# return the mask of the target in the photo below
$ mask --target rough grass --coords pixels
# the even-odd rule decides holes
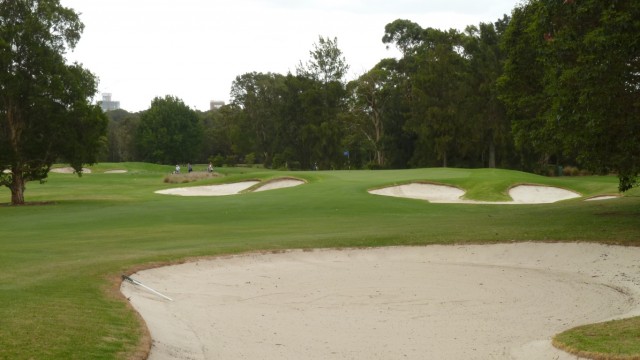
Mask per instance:
[[[177,184],[182,183],[188,183],[217,177],[222,176],[216,172],[212,173],[206,172],[192,172],[190,173],[170,174],[164,177],[164,182],[167,183]]]
[[[640,317],[630,319],[613,321],[592,325],[578,327],[564,332],[554,337],[553,344],[557,347],[582,358],[598,360],[640,360]]]
[[[292,188],[232,196],[199,198],[155,195],[154,191],[168,187],[162,180],[174,167],[137,163],[122,164],[98,164],[91,175],[51,174],[46,184],[28,183],[26,201],[49,205],[18,207],[0,206],[0,359],[119,359],[144,354],[145,327],[116,289],[121,274],[135,268],[182,261],[187,258],[255,251],[276,251],[292,248],[319,248],[529,241],[586,241],[637,246],[640,242],[640,192],[636,190],[617,200],[588,202],[576,199],[553,204],[513,206],[452,204],[430,204],[425,201],[369,195],[368,189],[399,183],[422,181],[450,184],[467,190],[467,198],[478,200],[504,200],[508,187],[515,183],[546,184],[572,189],[586,197],[617,192],[616,177],[595,177],[547,178],[519,172],[499,170],[429,169],[390,171],[281,172],[250,168],[225,168],[220,170],[224,176],[197,180],[201,184],[215,184],[253,179],[269,180],[278,177],[293,177],[306,180],[307,184]],[[591,353],[628,354],[638,351],[628,345],[638,340],[627,332],[612,333],[609,327],[587,326],[592,343],[575,343],[575,349]],[[10,202],[10,192],[4,187],[0,191],[0,204]],[[637,319],[620,321],[621,326],[638,327]],[[102,174],[108,169],[126,169],[124,174]]]

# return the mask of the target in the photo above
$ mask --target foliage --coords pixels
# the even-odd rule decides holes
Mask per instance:
[[[319,41],[312,47],[314,48],[310,53],[311,59],[307,62],[306,66],[300,63],[297,69],[297,74],[304,77],[317,81],[325,85],[334,82],[341,82],[349,69],[347,62],[338,46],[338,42],[337,38],[331,39],[319,36]]]
[[[136,147],[136,135],[140,120],[140,114],[132,114],[122,109],[107,112],[106,114],[109,119],[108,134],[108,150],[106,155],[106,159],[101,159],[110,162],[122,162],[133,161],[138,159]]]
[[[172,96],[167,96],[163,98],[156,97],[152,102],[150,109],[141,115],[136,137],[138,149],[141,158],[145,161],[163,164],[173,164],[192,161],[198,156],[202,140],[202,128],[197,113],[184,104],[182,100]]]
[[[508,57],[502,82],[503,96],[513,122],[517,142],[543,155],[553,154],[559,158],[575,158],[579,164],[598,172],[614,171],[619,174],[620,192],[635,186],[640,167],[640,144],[636,135],[640,130],[640,57],[640,46],[637,35],[640,30],[640,2],[629,0],[606,2],[594,0],[557,2],[533,0],[515,10],[505,40]]]
[[[78,64],[67,64],[64,56],[66,51],[75,47],[83,30],[83,25],[74,11],[60,5],[59,0],[0,1],[0,169],[10,171],[0,172],[0,184],[12,189],[12,204],[24,204],[25,183],[31,181],[44,181],[54,161],[66,161],[81,175],[82,165],[95,163],[99,153],[105,143],[107,120],[98,106],[91,105],[89,101],[97,91],[96,77]]]
[[[309,61],[300,61],[295,74],[249,72],[236,77],[231,90],[231,104],[199,115],[204,140],[198,150],[189,154],[190,160],[203,161],[219,153],[227,164],[242,161],[246,154],[255,153],[255,161],[269,167],[295,169],[405,168],[431,166],[476,168],[481,167],[518,169],[544,174],[558,174],[557,167],[571,165],[596,173],[617,173],[620,178],[620,190],[625,190],[636,184],[640,155],[640,142],[634,137],[639,131],[639,71],[637,31],[640,27],[637,2],[622,0],[609,3],[594,0],[572,1],[530,0],[516,7],[510,17],[506,15],[494,22],[467,26],[465,31],[424,28],[411,20],[398,19],[386,25],[382,43],[400,50],[400,58],[383,59],[374,67],[347,84],[344,79],[349,67],[336,38],[319,37],[309,53]],[[113,122],[109,134],[122,139],[111,139],[108,159],[152,159],[154,154],[130,152],[131,134],[135,133],[137,144],[144,141],[135,120]]]
[[[402,94],[399,101],[393,104],[397,107],[406,107],[405,116],[396,116],[404,130],[410,135],[407,148],[412,150],[409,166],[481,166],[495,167],[498,148],[503,166],[511,165],[507,154],[511,149],[509,127],[501,104],[498,100],[495,83],[502,70],[503,57],[497,44],[510,18],[505,17],[494,24],[480,24],[479,28],[471,25],[464,34],[452,29],[447,31],[430,28],[423,29],[417,24],[407,20],[398,20],[386,26],[383,43],[394,43],[404,56],[393,66],[401,76],[401,80],[396,82],[393,90]],[[387,61],[387,66],[394,63]]]

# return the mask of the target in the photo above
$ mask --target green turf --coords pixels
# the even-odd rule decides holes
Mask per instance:
[[[578,191],[585,196],[616,193],[617,181],[615,177],[548,178],[507,170],[424,169],[389,171],[284,172],[247,168],[229,168],[215,169],[226,176],[183,185],[193,186],[251,179],[266,180],[279,177],[303,178],[308,184],[292,188],[223,197],[183,197],[153,194],[155,190],[178,186],[162,182],[174,167],[135,163],[99,164],[80,178],[74,175],[51,173],[46,184],[28,183],[25,195],[27,202],[43,202],[47,204],[18,207],[0,205],[0,359],[103,359],[126,358],[135,350],[142,332],[140,323],[115,290],[114,282],[122,272],[139,265],[179,260],[190,257],[260,250],[298,248],[510,242],[515,241],[587,241],[638,246],[640,238],[640,192],[634,190],[622,198],[610,201],[587,202],[577,199],[542,205],[508,205],[431,204],[424,201],[369,195],[366,190],[386,185],[422,181],[455,185],[468,190],[467,199],[505,201],[508,187],[520,183],[553,185]],[[8,189],[1,188],[0,204],[7,204],[11,198]],[[105,174],[104,170],[127,169],[126,174]]]

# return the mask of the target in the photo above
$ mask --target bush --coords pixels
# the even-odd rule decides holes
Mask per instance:
[[[236,165],[238,163],[237,158],[235,155],[228,155],[225,161],[225,165],[232,167]]]
[[[164,183],[173,183],[173,184],[194,182],[200,180],[220,176],[216,173],[200,172],[190,172],[192,173],[178,174],[173,174],[167,175],[164,179]]]
[[[252,166],[255,162],[256,157],[254,153],[250,153],[245,156],[245,164],[250,167],[252,167]]]
[[[225,163],[225,158],[220,154],[219,154],[214,157],[210,157],[209,160],[215,168],[216,167],[222,167]]]

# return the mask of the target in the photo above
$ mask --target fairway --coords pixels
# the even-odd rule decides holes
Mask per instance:
[[[121,274],[195,258],[263,251],[276,252],[289,249],[346,248],[443,244],[473,244],[525,242],[588,242],[637,246],[640,238],[640,201],[637,188],[620,198],[601,201],[583,201],[592,196],[617,194],[617,178],[609,176],[547,178],[515,171],[498,170],[432,169],[375,171],[339,171],[291,172],[246,168],[217,168],[224,176],[181,185],[186,187],[207,186],[252,181],[266,184],[273,179],[292,178],[303,180],[305,184],[289,188],[216,197],[190,197],[161,195],[154,192],[178,186],[162,182],[174,167],[137,163],[92,165],[91,172],[79,178],[73,174],[51,173],[46,184],[28,183],[25,200],[46,205],[15,207],[0,205],[0,359],[127,359],[146,352],[144,324],[119,292]],[[466,191],[465,199],[481,201],[509,201],[508,189],[517,184],[549,185],[574,191],[582,197],[549,204],[506,206],[475,204],[435,204],[420,200],[370,195],[369,190],[414,182],[425,182],[456,186]],[[596,343],[605,345],[605,350],[640,355],[640,348],[624,343],[624,336],[616,336],[618,343],[607,345],[607,335],[613,331],[608,327]],[[9,203],[11,193],[5,188],[0,194],[0,203]]]

